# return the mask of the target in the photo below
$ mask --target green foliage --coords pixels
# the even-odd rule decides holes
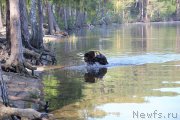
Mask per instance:
[[[76,11],[86,13],[86,18],[84,22],[85,23],[90,24],[94,24],[101,23],[102,19],[105,18],[104,21],[120,23],[127,22],[135,22],[140,20],[142,14],[141,11],[140,1],[134,0],[43,0],[43,4],[45,9],[47,1],[50,1],[53,5],[53,10],[57,21],[60,26],[61,29],[64,29],[65,27],[64,17],[63,12],[60,16],[59,11],[57,8],[66,8],[68,11],[69,7],[71,10],[71,14],[69,13],[70,14],[67,19],[69,29],[70,28],[74,28],[76,24],[77,20],[75,19],[77,18]],[[147,9],[146,13],[149,19],[149,21],[161,21],[174,20],[177,18],[176,11],[178,10],[178,6],[176,0],[147,0],[150,2],[147,6],[143,4],[144,6],[143,5],[144,10]],[[27,9],[29,13],[31,0],[27,0]],[[1,7],[6,5],[6,1],[4,0],[0,0]],[[46,17],[45,15],[45,20],[43,21],[46,21]]]
[[[151,13],[150,13],[152,17],[151,16],[151,21],[165,21],[173,19],[173,17],[176,15],[174,15],[176,11],[176,4],[173,4],[175,3],[171,1],[161,0],[161,2],[155,2],[157,1],[152,2],[151,6],[150,7]]]
[[[176,0],[149,0],[149,2],[146,6],[145,2],[142,7],[140,1],[130,0],[50,0],[54,3],[53,4],[62,8],[71,8],[72,11],[78,11],[83,12],[87,14],[85,23],[90,24],[100,24],[105,21],[107,23],[116,22],[114,23],[135,22],[139,21],[142,17],[142,11],[141,9],[143,8],[145,12],[144,14],[148,13],[147,14],[149,21],[161,21],[174,20],[176,17],[176,13],[177,5]],[[74,28],[76,24],[76,13],[74,13],[69,16],[67,20],[68,24],[68,28]],[[61,28],[61,29],[65,28],[64,16],[63,15],[61,16],[56,13],[56,17]]]

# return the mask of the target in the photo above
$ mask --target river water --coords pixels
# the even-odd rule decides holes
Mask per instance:
[[[74,33],[68,38],[66,38],[50,43],[55,47],[59,66],[65,66],[61,69],[48,70],[43,77],[45,98],[46,100],[50,101],[50,109],[57,119],[62,120],[139,120],[143,119],[150,120],[154,119],[171,120],[180,120],[180,107],[179,103],[180,99],[180,23],[162,23],[140,24],[115,25],[95,28],[90,30],[80,30]],[[109,64],[105,66],[99,65],[95,65],[88,68],[83,61],[83,54],[90,50],[98,50],[104,54],[107,57]]]

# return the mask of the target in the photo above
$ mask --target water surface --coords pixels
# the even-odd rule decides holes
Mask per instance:
[[[52,43],[55,47],[58,59],[58,64],[65,67],[62,69],[50,70],[43,76],[45,88],[44,89],[46,100],[50,101],[50,108],[57,119],[78,120],[115,120],[119,119],[126,120],[147,119],[180,120],[180,106],[178,105],[180,100],[180,41],[180,23],[154,23],[152,24],[132,24],[117,26],[100,27],[89,30],[81,30],[74,33],[67,39],[56,41]],[[95,65],[92,67],[87,67],[83,61],[83,54],[90,50],[98,50],[105,54],[109,62],[109,64],[105,66],[99,65]]]

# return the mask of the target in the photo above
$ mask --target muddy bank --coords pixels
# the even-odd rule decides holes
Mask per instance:
[[[0,68],[0,96],[1,94],[0,101],[0,120],[55,120],[53,116],[53,115],[48,113],[48,102],[44,101],[43,86],[41,79],[33,77],[27,76],[22,76],[22,74],[7,72],[3,72]],[[37,75],[41,73],[36,72],[36,76]]]
[[[40,109],[40,105],[39,105],[43,99],[43,85],[41,81],[41,79],[37,78],[22,76],[19,74],[8,72],[10,73],[2,72],[2,76],[4,81],[7,85],[7,89],[10,102],[12,104],[19,108],[29,108]]]
[[[45,107],[46,103],[44,100],[43,96],[43,85],[41,79],[37,78],[29,77],[14,73],[8,72],[9,73],[0,71],[1,83],[0,86],[0,96],[1,94],[0,101],[0,119],[3,120],[11,120],[12,115],[17,115],[21,117],[22,120],[24,116],[27,120],[27,118],[38,118],[42,116],[46,111]],[[4,107],[7,105],[9,107]],[[39,111],[41,112],[36,112]]]

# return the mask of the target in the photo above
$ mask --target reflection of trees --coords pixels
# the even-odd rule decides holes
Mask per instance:
[[[176,27],[176,51],[179,52],[180,52],[180,29],[178,24]]]
[[[56,95],[52,96],[46,93],[48,97],[46,99],[50,98],[51,106],[52,109],[63,108],[54,112],[61,118],[69,118],[73,116],[77,118],[79,114],[78,111],[82,111],[83,113],[90,114],[95,108],[95,106],[104,104],[109,103],[141,103],[146,102],[144,98],[147,96],[177,96],[179,93],[171,92],[167,92],[155,91],[154,89],[179,87],[179,84],[174,84],[173,81],[179,81],[179,75],[180,69],[178,68],[175,69],[174,66],[164,66],[156,64],[146,64],[148,65],[122,67],[114,68],[109,69],[107,73],[106,72],[106,77],[103,77],[103,80],[100,80],[95,83],[91,84],[83,82],[84,81],[84,77],[82,74],[75,71],[58,71],[50,73],[52,75],[57,77],[55,78],[48,78],[49,84],[52,83],[52,79],[57,79],[55,80],[59,82],[54,82],[55,90]],[[54,87],[46,85],[45,90],[49,90],[52,91]],[[163,81],[173,82],[168,84],[164,84]]]
[[[44,82],[45,86],[44,90],[46,95],[46,99],[50,101],[50,107],[51,109],[55,109],[60,108],[64,106],[75,102],[81,98],[82,96],[82,82],[77,77],[77,73],[65,71],[57,71],[59,70],[52,72],[46,76],[44,78]]]
[[[179,29],[178,26],[180,25],[176,24],[167,24],[159,23],[161,24],[153,23],[155,24],[151,23],[153,24],[139,24],[130,26],[131,30],[130,28],[131,34],[130,32],[131,38],[131,46],[129,46],[132,50],[134,52],[151,52],[155,51],[157,52],[161,52],[165,50],[174,50],[175,44],[174,45],[175,39],[177,43],[177,40],[178,36],[176,35],[179,35],[178,30]],[[128,45],[127,43],[126,45]]]
[[[138,52],[145,52],[147,49],[147,42],[149,39],[149,34],[150,30],[149,29],[149,25],[147,24],[141,24],[138,26],[132,27],[131,32],[132,39],[131,43],[133,51]]]
[[[174,50],[175,46],[174,42],[175,44],[176,36],[176,24],[166,23],[168,24],[159,23],[161,24],[153,24],[152,27],[153,28],[152,31],[152,38],[154,38],[152,42],[153,43],[152,46],[152,50],[155,50],[157,52],[161,52],[165,50],[175,51]]]

